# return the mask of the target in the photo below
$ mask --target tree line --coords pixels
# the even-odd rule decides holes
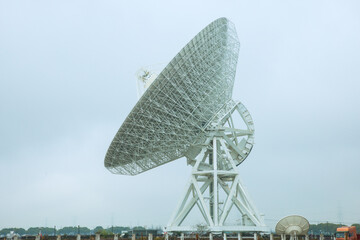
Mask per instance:
[[[137,226],[132,228],[128,227],[119,226],[115,226],[107,228],[103,228],[102,226],[98,226],[93,229],[90,229],[86,227],[76,227],[70,226],[59,229],[47,227],[31,227],[27,230],[23,228],[4,228],[0,230],[0,235],[5,235],[13,231],[18,234],[22,236],[23,235],[29,235],[33,236],[40,233],[43,235],[75,235],[79,233],[82,235],[86,235],[99,233],[103,235],[114,234],[119,234],[124,231],[139,230],[145,230],[145,228],[141,226]],[[344,224],[340,224],[325,222],[327,223],[310,224],[309,234],[320,235],[318,234],[330,235],[334,234],[337,228],[346,225]],[[352,224],[352,226],[356,226],[357,232],[360,233],[360,224]]]
[[[129,227],[115,226],[107,228],[103,228],[102,226],[98,226],[93,229],[90,229],[86,227],[79,227],[68,226],[70,227],[65,227],[60,229],[56,229],[56,227],[31,227],[27,230],[23,228],[4,228],[0,230],[0,235],[5,235],[11,232],[12,231],[22,236],[23,235],[29,235],[33,236],[38,234],[40,233],[43,235],[75,235],[79,233],[83,235],[96,234],[96,233],[107,234],[113,234],[111,233],[119,234],[123,232],[121,231],[129,231],[133,229],[135,230],[138,229],[146,229],[144,228],[139,226],[132,228]]]
[[[322,234],[327,235],[331,235],[335,233],[337,228],[343,226],[345,226],[345,224],[338,224],[326,222],[327,223],[311,224],[310,225],[309,234],[313,234],[317,235]],[[360,224],[353,224],[350,226],[356,226],[356,229],[359,234],[360,232]]]

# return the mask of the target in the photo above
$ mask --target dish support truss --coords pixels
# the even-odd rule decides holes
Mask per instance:
[[[206,133],[190,149],[187,155],[188,163],[193,166],[190,178],[186,186],[184,194],[166,228],[167,232],[180,231],[197,231],[196,226],[182,226],[183,222],[196,205],[197,205],[206,223],[206,231],[217,233],[226,231],[237,232],[260,232],[269,231],[264,222],[263,218],[258,212],[241,182],[236,166],[242,162],[251,151],[253,144],[254,125],[251,116],[242,103],[230,100],[216,115],[206,129]],[[232,114],[238,112],[246,125],[247,130],[236,129],[233,124],[233,119]],[[237,211],[241,220],[241,224],[235,224],[229,225],[225,222],[231,211]],[[221,202],[218,195],[220,191],[226,196],[225,201]]]

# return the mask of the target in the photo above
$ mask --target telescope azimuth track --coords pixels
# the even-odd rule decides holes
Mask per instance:
[[[116,134],[107,152],[104,163],[106,168],[113,173],[125,175],[135,175],[183,157],[187,157],[187,163],[192,166],[192,172],[182,198],[168,224],[166,231],[195,231],[194,227],[184,224],[185,220],[197,205],[208,231],[214,232],[231,231],[235,232],[254,231],[268,231],[263,219],[259,214],[242,184],[236,167],[245,160],[251,151],[254,143],[254,124],[250,114],[242,103],[232,100],[232,94],[240,45],[234,24],[225,18],[220,18],[211,23],[195,36],[170,62],[148,87],[143,94]],[[236,224],[227,222],[230,212],[236,213],[241,220]],[[244,127],[238,128],[240,120]]]

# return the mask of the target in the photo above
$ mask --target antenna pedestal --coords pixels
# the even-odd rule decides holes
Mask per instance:
[[[195,144],[189,151],[187,155],[188,163],[193,166],[191,175],[182,198],[177,207],[166,229],[167,232],[178,231],[188,231],[219,232],[229,231],[234,232],[258,232],[269,231],[264,222],[263,218],[259,214],[241,182],[236,166],[248,154],[252,147],[253,126],[251,117],[246,120],[246,108],[239,102],[230,101],[217,115],[206,129],[205,134],[198,140],[203,144]],[[182,225],[186,218],[196,205],[202,216],[203,222],[194,226],[190,226]],[[248,129],[246,130],[235,129],[233,125],[232,115],[235,110],[239,112],[246,124]],[[237,212],[236,218],[236,222],[228,223],[227,220],[231,212]],[[240,136],[244,139],[244,136],[248,137],[244,141],[238,141]],[[251,144],[248,149],[249,151],[246,150],[246,144]]]

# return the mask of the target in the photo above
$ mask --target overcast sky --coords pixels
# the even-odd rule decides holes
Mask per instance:
[[[104,167],[103,162],[108,146],[120,126],[137,101],[135,73],[141,67],[170,61],[183,46],[210,22],[220,17],[227,17],[235,24],[241,45],[233,98],[242,101],[252,114],[256,128],[255,145],[248,159],[238,167],[242,179],[259,211],[265,214],[266,221],[271,227],[282,217],[293,214],[303,215],[313,223],[323,221],[352,223],[360,221],[360,82],[360,1],[331,0],[277,1],[210,0],[198,1],[84,1],[3,1],[0,5],[0,227],[54,226],[58,227],[80,225],[89,227],[119,225],[127,226],[144,225],[148,227],[166,224],[182,193],[191,170],[182,159],[133,177],[112,174]]]

